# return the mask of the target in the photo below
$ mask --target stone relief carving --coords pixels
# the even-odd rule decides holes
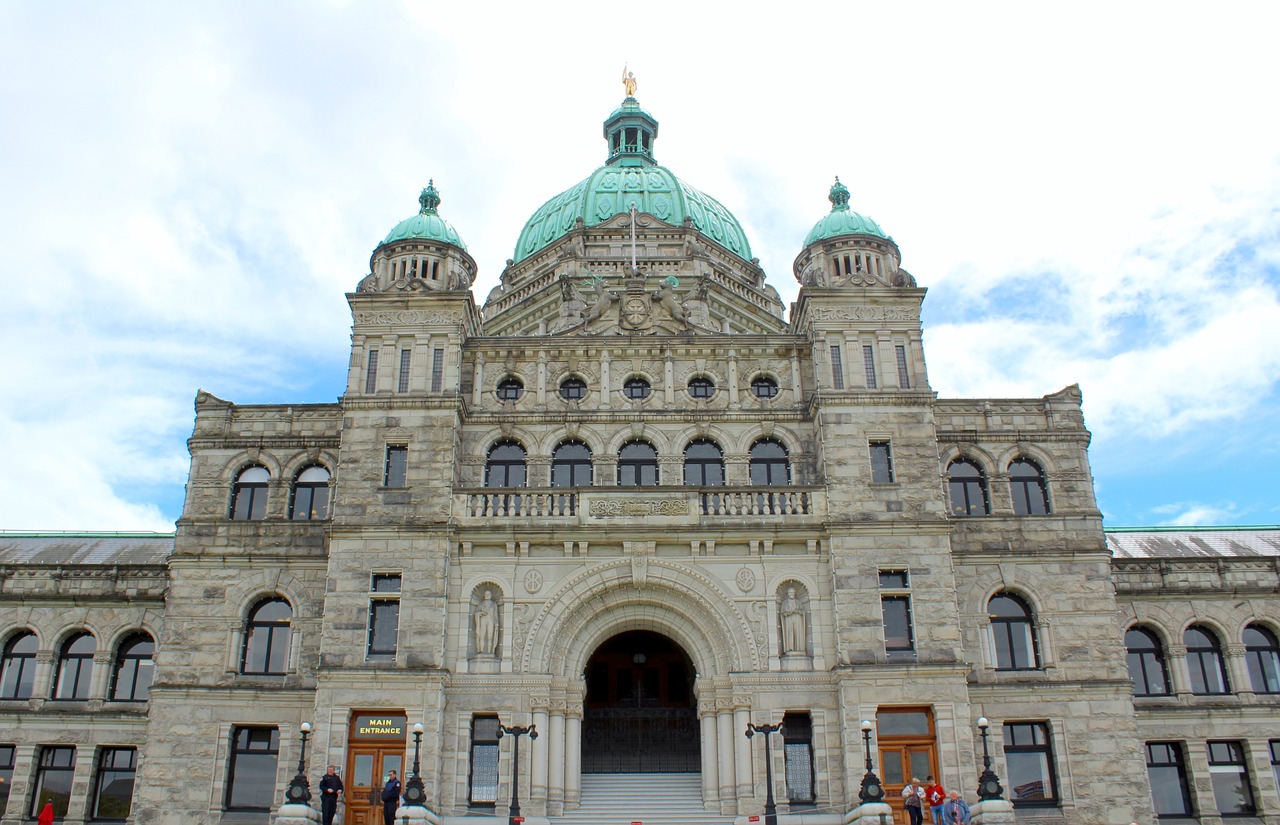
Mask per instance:
[[[755,587],[756,581],[756,575],[750,568],[744,567],[739,569],[735,577],[735,581],[740,591],[745,593],[749,592]]]
[[[652,500],[628,501],[616,500],[596,500],[591,502],[589,514],[593,518],[632,516],[688,515],[688,501],[684,499],[666,500]]]
[[[451,313],[435,313],[422,310],[370,310],[355,312],[355,323],[360,326],[387,326],[433,324],[453,324],[460,323],[461,319],[459,315]]]
[[[525,575],[523,581],[525,591],[531,594],[535,594],[542,589],[544,582],[543,574],[538,569],[531,569]]]

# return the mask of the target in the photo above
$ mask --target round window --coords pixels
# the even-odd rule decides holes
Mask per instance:
[[[688,389],[690,396],[696,399],[709,399],[714,395],[715,389],[715,385],[713,381],[706,377],[699,376],[690,380],[688,384]]]
[[[507,377],[498,382],[496,389],[496,396],[501,401],[516,401],[522,396],[524,389],[522,382],[517,378],[511,377]]]
[[[583,379],[576,377],[570,377],[561,382],[559,389],[559,394],[563,399],[572,401],[584,399],[588,391],[586,383]]]
[[[624,382],[623,389],[624,396],[632,400],[642,400],[648,397],[651,393],[651,385],[647,380],[641,377],[633,377],[628,379]]]
[[[758,398],[763,399],[770,399],[775,397],[778,393],[778,385],[776,380],[768,376],[758,376],[752,380],[751,389],[753,395]]]

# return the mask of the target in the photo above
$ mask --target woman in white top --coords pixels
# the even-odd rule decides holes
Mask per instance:
[[[904,805],[910,817],[910,825],[922,825],[923,817],[922,813],[924,802],[925,793],[918,778],[913,777],[908,785],[904,786],[902,790],[902,795],[904,799]]]

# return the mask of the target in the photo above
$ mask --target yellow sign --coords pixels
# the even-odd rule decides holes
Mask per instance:
[[[402,716],[359,715],[354,718],[352,729],[352,735],[357,738],[388,739],[392,738],[401,739],[405,738],[406,717]]]

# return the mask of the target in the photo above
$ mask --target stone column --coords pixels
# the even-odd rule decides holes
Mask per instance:
[[[93,659],[93,673],[90,687],[89,698],[107,700],[109,691],[114,661],[111,650],[98,650]]]
[[[750,741],[745,735],[750,720],[748,707],[742,697],[734,697],[735,708],[733,715],[734,754],[737,800],[741,801],[754,798],[754,792],[750,745]]]
[[[549,738],[549,713],[546,705],[537,701],[533,706],[532,719],[538,731],[547,733],[531,742],[530,752],[531,766],[530,801],[536,803],[535,810],[545,810],[548,793],[548,773],[549,759],[548,754]]]
[[[724,815],[737,815],[736,792],[734,772],[733,713],[730,703],[717,703],[718,771],[720,812]]]
[[[563,809],[576,810],[580,804],[581,786],[581,732],[583,709],[581,703],[571,703],[567,709],[565,720],[565,768]]]
[[[1242,644],[1227,644],[1224,651],[1225,657],[1224,662],[1230,682],[1229,689],[1234,693],[1253,692],[1253,685],[1248,670],[1246,655],[1246,646]]]
[[[1015,821],[1014,811],[1012,802],[1004,799],[998,800],[981,800],[971,805],[971,825],[1009,825]]]
[[[52,694],[54,674],[55,653],[51,650],[38,650],[35,657],[35,668],[32,685],[32,698],[48,699]]]
[[[1172,644],[1167,648],[1169,676],[1174,694],[1189,694],[1191,690],[1186,657],[1186,647],[1180,644],[1176,645]]]
[[[735,349],[731,348],[728,353],[728,373],[727,377],[729,397],[730,404],[735,407],[738,403],[739,392],[738,381],[739,383],[737,354]]]
[[[547,802],[547,813],[553,815],[558,815],[563,812],[565,773],[565,706],[560,704],[552,709],[549,724],[549,772]]]
[[[708,701],[699,703],[698,709],[701,727],[702,785],[704,808],[710,810],[719,809],[711,807],[719,801],[717,742],[718,736],[714,702]]]

